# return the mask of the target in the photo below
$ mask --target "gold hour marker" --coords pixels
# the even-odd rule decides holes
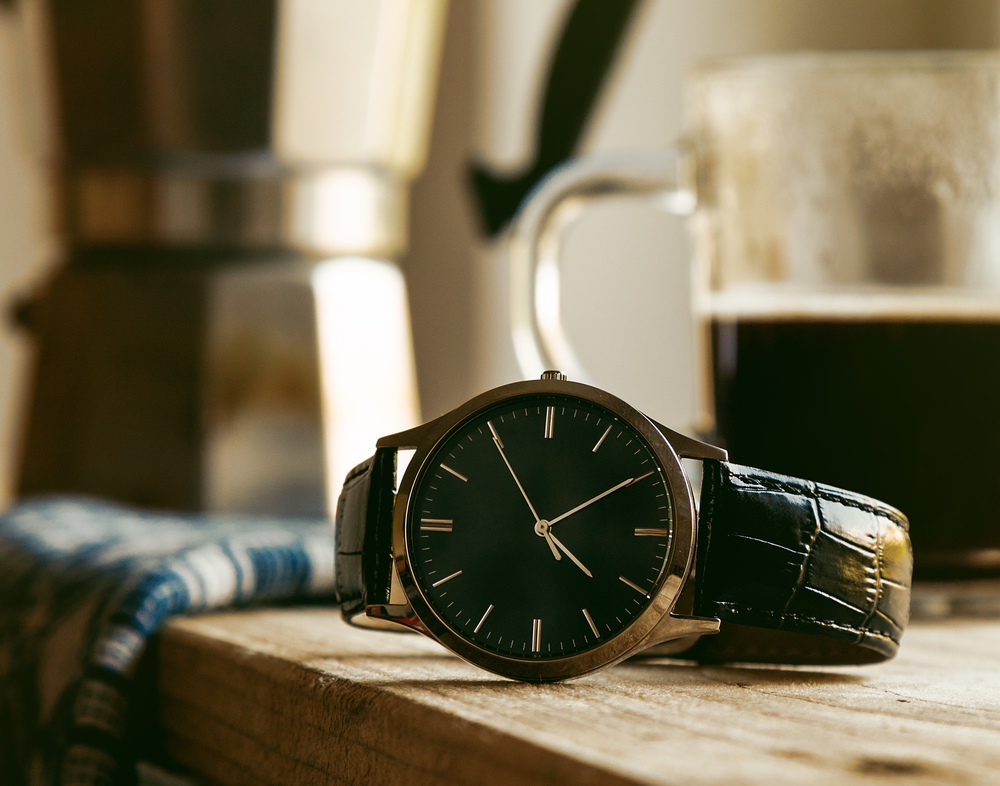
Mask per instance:
[[[600,447],[612,429],[612,425],[609,425],[600,438],[594,447],[592,452],[596,452]]]
[[[442,519],[422,518],[420,529],[423,531],[446,532],[452,532],[453,528],[453,520],[449,519]]]
[[[489,615],[494,608],[494,604],[490,604],[482,617],[474,629],[474,633],[478,633],[480,629],[483,625]]]
[[[583,608],[582,611],[589,625],[595,636],[599,639],[601,638],[600,634],[591,616],[586,608]]]
[[[554,422],[554,418],[555,410],[554,406],[548,406],[546,409],[546,416],[544,430],[544,438],[553,438]]]
[[[628,579],[623,576],[619,576],[619,580],[621,581],[639,593],[648,598],[649,594],[634,583]]]
[[[635,528],[634,532],[636,537],[666,537],[668,534],[668,529],[652,528]]]
[[[468,478],[464,476],[448,466],[443,463],[439,465],[441,468],[450,473],[464,482],[468,482]]]
[[[436,588],[440,585],[457,577],[464,572],[460,570],[437,581],[432,584],[432,587]]]
[[[541,619],[533,619],[532,634],[531,652],[540,652],[540,643],[541,626],[542,622]]]
[[[505,447],[494,426],[491,420],[486,422],[492,434],[493,438],[497,443],[499,448],[503,449]]]

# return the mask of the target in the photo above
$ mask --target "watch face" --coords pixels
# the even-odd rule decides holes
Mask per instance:
[[[598,648],[624,631],[650,604],[663,577],[672,546],[675,507],[662,464],[650,444],[632,425],[597,403],[569,395],[549,394],[509,398],[472,416],[451,432],[425,461],[409,495],[407,542],[409,571],[424,600],[447,629],[476,648],[509,659],[544,661],[563,658]]]

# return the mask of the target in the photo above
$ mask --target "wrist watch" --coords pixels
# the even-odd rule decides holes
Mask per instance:
[[[554,681],[588,674],[640,653],[710,662],[825,664],[870,664],[894,657],[908,619],[912,558],[907,518],[895,508],[865,496],[818,483],[728,463],[726,451],[669,430],[605,391],[570,381],[554,370],[538,379],[499,387],[422,426],[380,439],[374,456],[348,474],[336,511],[336,582],[343,616],[356,624],[411,629],[433,638],[464,659],[491,672],[526,682]],[[703,460],[699,507],[680,458]],[[397,454],[413,450],[397,488]]]

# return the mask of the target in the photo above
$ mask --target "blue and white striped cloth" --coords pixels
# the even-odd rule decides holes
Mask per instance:
[[[5,786],[116,786],[135,783],[137,759],[149,754],[142,703],[153,692],[136,673],[148,640],[169,615],[273,599],[333,597],[333,531],[328,521],[221,516],[187,516],[149,513],[93,500],[49,499],[24,502],[0,516],[0,785]]]

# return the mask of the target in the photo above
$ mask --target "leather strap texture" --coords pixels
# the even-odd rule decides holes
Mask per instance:
[[[724,623],[719,635],[703,637],[686,655],[705,662],[820,663],[872,663],[894,657],[908,619],[913,556],[906,517],[896,509],[871,498],[829,486],[715,460],[704,461],[697,553],[695,615],[719,617]]]
[[[335,522],[336,588],[338,600],[345,618],[364,613],[368,604],[388,603],[391,563],[391,535],[397,450],[393,449],[378,449],[374,456],[350,470],[338,500]]]

